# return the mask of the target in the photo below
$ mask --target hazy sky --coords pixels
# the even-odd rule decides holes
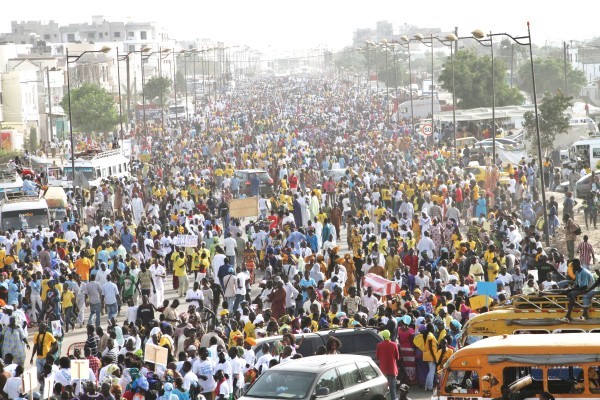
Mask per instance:
[[[11,20],[55,20],[60,23],[79,22],[91,22],[91,15],[103,15],[110,20],[155,21],[167,27],[172,37],[179,39],[207,38],[233,44],[244,44],[255,48],[304,49],[326,46],[335,50],[351,43],[353,31],[357,28],[374,28],[377,20],[386,20],[393,23],[395,34],[400,25],[405,23],[422,27],[439,27],[448,31],[458,26],[460,35],[466,35],[475,28],[495,32],[506,32],[516,35],[525,35],[527,31],[526,22],[530,21],[534,43],[542,45],[548,41],[553,42],[589,39],[600,34],[596,27],[600,13],[600,1],[586,0],[573,3],[535,0],[506,0],[491,2],[456,0],[452,1],[362,0],[304,0],[300,1],[270,0],[176,0],[164,1],[114,0],[88,1],[56,0],[30,0],[21,3],[13,2],[0,13],[0,32],[9,32]]]

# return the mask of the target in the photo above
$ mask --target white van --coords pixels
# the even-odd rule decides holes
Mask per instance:
[[[55,186],[48,187],[42,197],[46,200],[51,221],[63,221],[68,215],[69,206],[67,196],[65,192],[64,188]]]
[[[0,204],[0,224],[3,231],[7,230],[10,228],[17,230],[24,230],[30,233],[36,232],[39,226],[43,231],[47,232],[50,227],[50,221],[47,203],[45,199],[37,196],[26,196],[22,192],[6,193],[4,198]]]

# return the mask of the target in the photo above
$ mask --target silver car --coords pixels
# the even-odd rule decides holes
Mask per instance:
[[[355,400],[385,400],[388,396],[388,384],[386,379],[372,359],[366,356],[346,355],[324,355],[296,359],[286,363],[277,365],[260,375],[256,381],[250,386],[241,399],[294,399],[301,400],[315,399],[332,400],[336,399]]]

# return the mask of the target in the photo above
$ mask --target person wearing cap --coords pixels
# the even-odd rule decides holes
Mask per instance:
[[[391,335],[389,330],[384,330],[379,333],[383,340],[383,341],[378,344],[376,350],[376,357],[379,362],[379,367],[381,371],[385,376],[388,382],[388,386],[390,391],[390,400],[396,400],[396,378],[398,374],[398,370],[397,363],[400,358],[399,355],[397,343],[390,341]]]

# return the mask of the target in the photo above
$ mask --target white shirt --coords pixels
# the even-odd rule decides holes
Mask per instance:
[[[204,302],[204,297],[203,293],[201,289],[195,290],[192,288],[187,291],[186,295],[185,300],[191,304],[195,305],[198,309],[200,306],[200,301]]]
[[[246,288],[246,281],[249,280],[249,274],[250,273],[241,271],[236,275],[237,279],[236,295],[241,295],[245,296],[247,291]]]
[[[192,370],[197,376],[203,375],[208,378],[205,380],[199,379],[198,381],[203,388],[202,393],[212,392],[216,387],[216,383],[213,376],[214,374],[215,361],[211,357],[207,357],[207,359],[203,360],[199,358],[193,363]]]
[[[233,237],[229,237],[224,240],[224,247],[225,255],[228,256],[234,256],[236,255],[235,251],[237,243]]]

